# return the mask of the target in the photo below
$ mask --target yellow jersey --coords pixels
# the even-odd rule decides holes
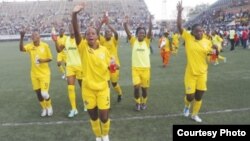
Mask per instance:
[[[130,42],[132,49],[132,67],[143,68],[150,68],[150,39],[146,37],[145,37],[143,41],[139,42],[137,38],[133,36],[132,38],[131,36]]]
[[[25,52],[29,53],[31,62],[31,76],[34,77],[44,77],[50,75],[50,69],[48,63],[49,62],[43,63],[39,63],[38,64],[37,59],[52,59],[52,55],[49,47],[47,43],[40,41],[40,42],[39,46],[35,46],[33,43],[29,43],[24,46]]]
[[[179,34],[175,33],[172,38],[173,38],[172,43],[174,47],[178,47],[179,45]]]
[[[192,73],[194,75],[201,75],[207,73],[208,66],[207,61],[207,55],[212,52],[212,42],[209,40],[205,38],[203,38],[200,40],[196,40],[194,36],[189,33],[184,29],[182,34],[182,38],[185,40],[185,44],[187,61],[186,71],[188,71]]]
[[[67,57],[66,62],[67,66],[81,66],[81,62],[79,53],[75,40],[75,38],[68,37],[65,42],[64,45],[65,48],[64,48],[66,51],[66,59]]]
[[[67,37],[66,35],[61,36],[63,37],[58,36],[58,38],[57,42],[59,46],[64,45],[66,41]],[[59,53],[65,55],[66,55],[66,49],[65,49],[61,52]]]
[[[114,60],[115,58],[116,64],[120,65],[120,62],[118,56],[118,39],[117,41],[113,35],[109,41],[107,41],[101,34],[100,36],[100,44],[105,47],[106,47],[109,52],[112,58],[113,56]]]
[[[218,35],[214,35],[216,36],[212,36],[212,43],[217,46],[219,51],[222,49],[222,45],[223,39]]]
[[[102,90],[108,87],[108,82],[110,78],[110,74],[108,68],[110,63],[111,57],[108,50],[107,51],[106,47],[99,45],[100,46],[96,49],[92,49],[88,44],[87,41],[82,39],[78,47],[79,52],[82,64],[83,64],[85,65],[82,65],[83,75],[83,80],[82,78],[83,83],[83,87],[86,87],[93,90]]]
[[[170,45],[171,47],[169,38],[163,37],[161,40],[161,44],[160,45],[161,49],[164,49],[164,51],[170,51]]]

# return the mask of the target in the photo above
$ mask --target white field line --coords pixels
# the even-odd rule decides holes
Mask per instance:
[[[90,121],[86,120],[71,120],[67,121],[60,121],[42,122],[21,122],[5,123],[1,123],[1,126],[4,127],[10,127],[25,126],[42,125],[54,125],[71,124],[87,123]],[[177,113],[179,114],[175,114],[157,115],[139,116],[128,117],[116,118],[111,118],[111,121],[125,121],[134,120],[151,119],[159,119],[166,118],[179,117],[183,116],[182,113]],[[215,111],[211,111],[199,113],[201,115],[216,114],[227,113],[234,112],[238,112],[249,111],[250,109],[250,108],[240,108],[238,109],[228,109]]]

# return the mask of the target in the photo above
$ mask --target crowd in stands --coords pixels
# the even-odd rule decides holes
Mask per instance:
[[[231,40],[231,45],[240,46],[246,48],[246,45],[244,45],[244,40],[250,42],[250,0],[218,0],[206,10],[202,12],[196,17],[186,23],[185,27],[190,27],[195,23],[202,24],[204,27],[207,33],[211,33],[212,30],[216,30],[223,38],[225,38],[229,39],[229,35],[234,37]]]
[[[26,28],[29,34],[31,30],[37,29],[42,34],[49,34],[54,26],[58,31],[60,27],[66,29],[71,22],[71,14],[73,6],[81,2],[80,0],[55,0],[51,1],[5,2],[0,3],[0,35],[18,35],[21,28]],[[79,19],[82,32],[91,24],[97,27],[100,23],[104,12],[108,12],[110,22],[116,30],[123,30],[122,22],[126,14],[130,19],[129,24],[132,31],[140,25],[146,27],[147,23],[145,22],[150,14],[144,0],[88,0],[87,3],[88,6],[85,13],[80,13]],[[187,22],[185,26],[190,28],[195,23],[201,23],[209,33],[212,29],[216,29],[220,33],[226,35],[232,27],[240,38],[244,29],[249,29],[250,25],[250,0],[218,0],[208,8]],[[175,27],[176,22],[162,22],[168,25],[167,28]],[[159,24],[160,30],[163,31],[167,26]]]
[[[219,0],[210,6],[208,10],[205,11],[200,14],[195,18],[187,23],[186,25],[189,26],[194,23],[199,23],[205,26],[206,29],[212,29],[217,28],[223,30],[228,30],[230,26],[236,26],[236,28],[245,28],[249,26],[250,16],[250,0]]]
[[[19,30],[26,27],[28,32],[36,28],[42,33],[50,33],[52,27],[56,27],[58,31],[58,29],[62,27],[66,29],[68,24],[70,24],[71,19],[70,19],[73,6],[81,2],[80,0],[68,1],[57,0],[53,1],[41,1],[13,2],[4,2],[0,3],[0,35],[14,35],[19,34]],[[97,25],[102,17],[105,11],[107,11],[110,18],[110,23],[114,26],[116,30],[123,30],[122,23],[123,19],[127,14],[130,18],[130,23],[131,29],[135,29],[139,25],[145,26],[149,23],[145,23],[146,19],[150,14],[144,0],[92,0],[86,2],[88,6],[85,13],[80,15],[79,17],[81,29],[84,30],[90,24]]]

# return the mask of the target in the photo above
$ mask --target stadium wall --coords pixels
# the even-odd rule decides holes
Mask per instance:
[[[0,41],[18,41],[20,39],[20,35],[0,35]],[[40,34],[42,40],[51,40],[51,35],[49,34]],[[127,36],[125,31],[123,30],[119,31],[117,31],[120,38],[121,37],[125,37]],[[28,40],[30,38],[31,34],[27,34],[27,36],[26,34],[24,40]],[[151,32],[158,34],[160,33],[160,30],[154,30]],[[135,33],[135,31],[132,31],[133,36]],[[67,32],[66,35],[69,35]]]

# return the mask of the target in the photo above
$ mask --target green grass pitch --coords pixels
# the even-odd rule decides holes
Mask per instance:
[[[0,72],[0,124],[0,140],[3,141],[88,141],[94,141],[95,139],[90,126],[88,114],[82,110],[83,105],[78,85],[77,88],[77,102],[79,113],[75,118],[71,119],[67,118],[70,107],[67,94],[67,85],[64,79],[62,80],[56,64],[56,54],[54,45],[50,42],[53,60],[50,64],[52,74],[51,79],[50,91],[54,112],[52,117],[40,118],[40,107],[38,103],[37,98],[31,87],[30,74],[30,62],[28,54],[19,52],[18,42],[0,42],[0,63],[1,67]],[[112,120],[111,124],[110,137],[112,141],[172,141],[172,125],[177,124],[197,124],[189,118],[185,118],[181,115],[183,108],[184,84],[183,80],[186,61],[185,56],[185,49],[181,46],[177,55],[171,57],[169,66],[165,69],[161,67],[161,61],[156,41],[151,42],[155,52],[151,56],[151,85],[149,91],[148,108],[144,111],[136,112],[134,109],[133,90],[131,76],[131,50],[128,43],[121,39],[120,44],[119,53],[121,65],[121,73],[119,82],[124,93],[123,101],[119,104],[116,101],[117,96],[113,89],[111,91],[111,109],[110,116]],[[250,49],[235,48],[237,49],[231,53],[227,47],[222,54],[227,57],[227,63],[222,62],[217,66],[209,65],[208,84],[208,89],[203,98],[203,104],[200,115],[203,120],[203,124],[250,124],[250,63]]]

